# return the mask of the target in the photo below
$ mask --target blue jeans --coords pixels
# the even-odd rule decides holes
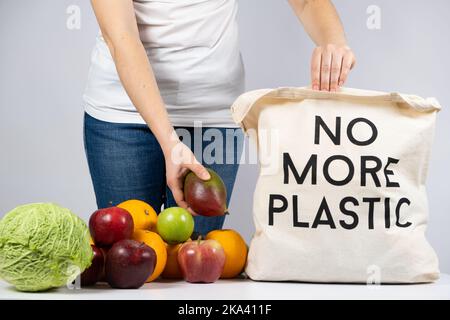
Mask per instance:
[[[116,205],[128,199],[139,199],[148,203],[159,213],[162,206],[166,208],[177,205],[170,190],[166,185],[165,162],[163,153],[157,140],[149,128],[142,124],[127,124],[111,123],[98,120],[85,113],[84,120],[84,145],[97,203],[98,209]],[[203,164],[217,172],[222,177],[227,189],[227,206],[229,203],[239,164],[242,147],[243,135],[240,129],[232,128],[213,128],[214,132],[219,132],[224,136],[233,135],[234,144],[223,143],[223,149],[214,151],[218,155],[223,154],[223,163]],[[222,228],[225,217],[205,217],[197,216],[195,220],[195,231],[203,235],[207,234],[209,231]],[[185,144],[194,147],[193,139],[195,134],[194,130],[201,132],[202,138],[207,128],[182,127],[176,129]],[[193,150],[196,156],[200,160],[198,152],[203,152],[210,142],[201,140],[200,148]]]

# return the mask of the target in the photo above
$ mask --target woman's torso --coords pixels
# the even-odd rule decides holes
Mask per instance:
[[[141,40],[146,50],[171,119],[175,126],[192,126],[196,120],[202,121],[202,126],[235,126],[231,119],[229,108],[236,97],[244,91],[244,73],[238,45],[238,34],[236,18],[237,10],[236,0],[142,0],[133,1]],[[121,84],[113,61],[107,46],[100,34],[92,54],[88,82],[84,96],[87,112],[98,119],[111,122],[121,122],[144,123],[132,104]]]

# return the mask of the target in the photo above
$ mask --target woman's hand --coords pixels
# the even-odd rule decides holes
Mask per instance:
[[[334,92],[346,82],[349,73],[355,64],[355,57],[351,49],[345,45],[337,45],[329,44],[325,46],[319,46],[314,49],[311,61],[311,71],[312,89],[317,90],[330,91]]]
[[[167,184],[171,191],[178,206],[185,208],[193,215],[197,215],[188,205],[184,199],[183,184],[185,175],[190,171],[194,172],[200,179],[205,180],[210,179],[210,175],[204,166],[199,163],[190,149],[184,144],[178,140],[170,146],[168,150],[164,150],[166,169],[166,178]]]
[[[312,55],[311,68],[312,90],[335,91],[345,83],[349,72],[355,64],[355,58],[353,52],[346,44],[347,43],[343,27],[332,1],[328,0],[315,1],[299,0],[289,0],[289,2],[300,21],[311,38],[317,45]]]

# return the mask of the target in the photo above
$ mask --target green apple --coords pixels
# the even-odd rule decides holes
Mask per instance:
[[[164,210],[159,214],[156,227],[157,227],[157,231],[164,241],[170,244],[182,243],[189,239],[194,229],[194,220],[192,216],[186,209],[178,207],[172,207]]]

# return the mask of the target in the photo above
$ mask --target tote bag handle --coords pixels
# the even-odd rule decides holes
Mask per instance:
[[[273,99],[284,101],[300,101],[306,99],[322,99],[341,100],[359,102],[392,102],[409,107],[419,112],[431,112],[440,110],[441,106],[435,98],[423,98],[415,95],[396,93],[398,92],[389,93],[348,88],[342,88],[336,92],[319,91],[304,87],[295,88],[293,87],[282,87],[275,89],[263,89],[251,91],[243,94],[235,101],[231,108],[233,120],[246,131],[248,128],[256,126],[259,112],[264,108],[264,100],[269,100],[273,103]]]

